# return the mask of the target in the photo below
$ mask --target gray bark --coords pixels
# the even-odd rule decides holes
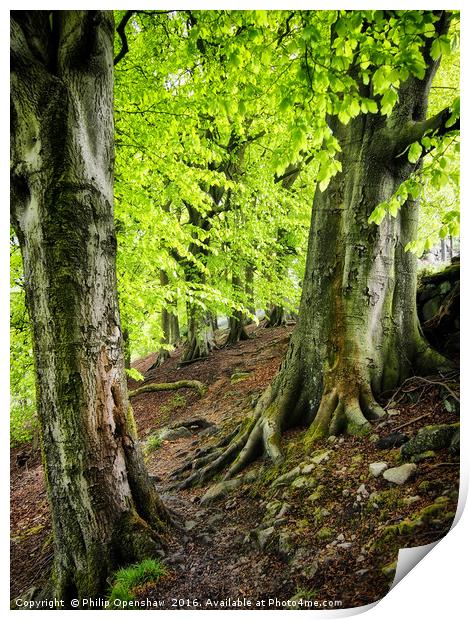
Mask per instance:
[[[113,171],[114,149],[113,103],[113,46],[114,26],[112,12],[90,11],[14,11],[11,18],[12,176],[12,221],[22,252],[28,309],[32,320],[37,386],[38,414],[49,501],[51,505],[55,553],[53,574],[55,595],[66,600],[105,593],[108,575],[117,565],[157,553],[161,548],[160,532],[166,513],[144,467],[127,394],[122,339],[117,298],[115,264],[116,243],[113,219]]]
[[[215,346],[215,339],[212,319],[210,311],[202,309],[200,306],[188,302],[187,307],[188,333],[184,347],[182,357],[182,361],[187,363],[202,358],[207,358],[210,352]],[[205,283],[205,274],[198,269],[195,265],[187,261],[184,266],[186,281],[200,285]],[[209,217],[204,217],[195,209],[188,205],[187,206],[191,224],[207,231],[211,229],[211,221]],[[202,261],[206,260],[208,249],[202,248],[194,243],[190,243],[189,252]]]
[[[268,319],[266,323],[266,328],[285,326],[286,322],[286,316],[284,307],[280,305],[272,305],[269,310],[268,314]]]

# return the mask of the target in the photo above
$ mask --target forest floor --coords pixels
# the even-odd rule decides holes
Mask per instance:
[[[217,442],[251,412],[253,403],[275,375],[287,346],[293,327],[270,328],[251,326],[251,340],[214,351],[207,360],[178,368],[181,350],[177,349],[161,367],[146,374],[145,383],[193,379],[204,382],[208,389],[202,398],[192,389],[141,394],[132,399],[139,435],[146,451],[147,465],[167,506],[173,511],[183,527],[170,536],[166,575],[155,584],[139,590],[137,598],[158,600],[161,608],[206,608],[225,607],[280,608],[293,599],[300,606],[312,604],[297,601],[330,601],[329,606],[353,607],[368,604],[384,596],[393,581],[398,548],[424,545],[442,538],[451,526],[458,498],[459,478],[458,456],[447,448],[426,451],[417,458],[417,469],[405,483],[398,485],[370,474],[369,464],[383,461],[393,468],[401,463],[399,444],[414,436],[423,426],[458,423],[458,409],[446,386],[415,379],[406,383],[398,393],[385,395],[381,402],[388,407],[388,418],[374,424],[372,434],[361,438],[347,436],[320,441],[313,453],[305,454],[302,441],[305,429],[296,429],[285,433],[283,447],[287,458],[280,468],[258,460],[242,473],[243,481],[236,489],[209,504],[201,500],[211,484],[187,490],[176,490],[171,474],[202,449]],[[40,457],[36,452],[23,464],[25,447],[11,450],[11,598],[42,582],[50,569],[52,557],[51,526]],[[185,436],[152,443],[152,436],[163,428],[170,428]],[[132,364],[144,375],[156,356],[150,355]],[[129,388],[134,389],[138,384],[130,379]],[[218,333],[220,343],[225,333]]]

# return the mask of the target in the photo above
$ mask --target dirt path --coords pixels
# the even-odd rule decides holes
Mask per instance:
[[[288,432],[283,440],[287,458],[281,473],[259,461],[251,465],[252,480],[207,507],[199,503],[208,487],[180,491],[172,488],[172,472],[195,457],[196,451],[219,440],[251,411],[253,403],[275,375],[285,351],[292,328],[252,329],[252,340],[214,351],[208,360],[178,368],[179,350],[159,368],[146,374],[146,382],[198,379],[209,387],[202,399],[190,389],[137,395],[132,401],[140,436],[145,447],[158,429],[186,425],[186,436],[166,441],[147,455],[147,465],[167,506],[174,512],[182,528],[173,534],[166,563],[169,573],[156,584],[140,592],[138,596],[160,601],[161,608],[214,608],[214,604],[236,607],[239,600],[246,608],[264,600],[267,609],[271,598],[286,602],[293,597],[320,600],[339,600],[344,607],[363,605],[384,596],[394,575],[386,566],[395,560],[398,547],[426,544],[446,534],[457,500],[458,464],[444,449],[418,463],[416,475],[400,488],[369,474],[367,464],[383,460],[393,465],[399,455],[398,447],[379,448],[376,444],[405,422],[427,415],[402,429],[411,437],[422,425],[457,422],[458,414],[445,408],[439,387],[431,385],[424,389],[404,391],[395,397],[399,404],[389,419],[376,425],[372,436],[361,439],[348,437],[320,444],[318,449],[329,452],[326,460],[310,464],[309,475],[285,485],[276,485],[277,476],[302,463],[306,456],[302,448],[302,428]],[[19,595],[48,572],[52,558],[49,509],[46,501],[42,470],[37,456],[28,462],[28,468],[19,468],[16,459],[20,450],[12,451],[11,468],[11,597]],[[384,545],[384,537],[406,520],[417,525],[421,512],[438,503],[447,507],[444,515],[438,505],[432,518],[421,518],[422,524],[399,533]],[[134,364],[144,374],[154,360],[153,354]],[[204,428],[190,422],[203,418]]]

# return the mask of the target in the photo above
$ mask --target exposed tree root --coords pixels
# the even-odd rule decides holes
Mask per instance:
[[[183,380],[169,383],[159,383],[146,385],[129,392],[129,398],[134,397],[140,394],[151,392],[175,390],[183,388],[192,388],[197,390],[200,396],[204,395],[207,389],[204,383],[197,380]]]
[[[371,428],[370,422],[382,418],[386,413],[376,401],[369,386],[364,385],[351,392],[350,388],[345,392],[336,387],[324,392],[316,415],[305,437],[305,442],[308,447],[318,439],[331,435],[347,434],[352,435],[363,435],[368,433]]]
[[[180,488],[203,484],[225,469],[224,479],[232,478],[251,462],[262,455],[275,464],[282,462],[281,435],[286,426],[286,417],[289,416],[289,422],[307,423],[309,400],[302,391],[292,400],[293,385],[290,390],[278,391],[270,386],[259,400],[252,416],[247,420],[227,438],[214,447],[200,453],[198,457],[175,472],[173,476],[178,477],[191,470],[190,475],[180,484]],[[343,433],[361,435],[368,433],[371,428],[371,421],[379,419],[386,414],[374,398],[369,386],[361,385],[354,390],[342,391],[337,387],[325,391],[315,416],[305,436],[305,445],[308,450],[316,440],[329,435],[337,435]]]
[[[147,370],[145,374],[148,374],[149,372],[158,368],[170,357],[170,352],[166,349],[161,349],[158,353],[155,361]]]

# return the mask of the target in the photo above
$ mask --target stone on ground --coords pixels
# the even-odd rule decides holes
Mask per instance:
[[[369,471],[372,476],[376,478],[378,477],[388,468],[388,464],[385,462],[374,462],[369,465]]]
[[[210,487],[201,499],[200,504],[202,505],[206,505],[226,495],[241,485],[243,481],[242,478],[235,478],[223,481],[222,481]]]
[[[386,480],[395,484],[401,485],[408,481],[412,475],[417,471],[417,465],[413,463],[406,463],[400,466],[388,469],[389,470],[384,471],[383,476]]]

